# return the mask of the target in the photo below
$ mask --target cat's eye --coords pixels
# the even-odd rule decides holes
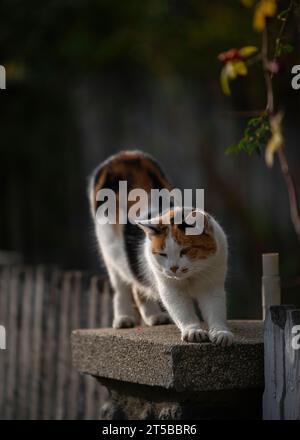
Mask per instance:
[[[157,254],[163,257],[167,257],[167,254],[165,253],[159,253]]]
[[[187,254],[187,252],[191,249],[189,248],[184,248],[186,249],[182,249],[180,252],[180,257],[181,257]]]

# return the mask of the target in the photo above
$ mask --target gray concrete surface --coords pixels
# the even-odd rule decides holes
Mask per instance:
[[[99,329],[75,330],[72,334],[72,348],[73,364],[80,372],[103,378],[130,383],[162,387],[169,390],[182,391],[209,391],[254,388],[263,387],[263,325],[261,321],[230,321],[229,325],[235,335],[235,343],[230,347],[219,347],[209,343],[193,344],[182,342],[177,328],[172,325],[152,327],[139,327],[131,329]]]

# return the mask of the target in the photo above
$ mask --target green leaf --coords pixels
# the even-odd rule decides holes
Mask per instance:
[[[289,44],[286,44],[280,43],[277,48],[277,56],[283,56],[281,55],[292,53],[294,49],[293,45]]]
[[[264,115],[250,119],[247,124],[242,138],[238,143],[228,147],[225,151],[226,154],[235,154],[243,151],[251,155],[255,152],[260,154],[262,150],[266,145],[268,141],[271,136],[271,131],[268,117],[265,113]]]
[[[230,155],[228,154],[233,154],[238,153],[243,150],[242,142],[237,143],[239,144],[234,144],[229,147],[225,150],[225,154]]]
[[[287,18],[289,13],[289,8],[287,8],[277,15],[277,19],[282,21],[286,21]]]
[[[294,51],[294,48],[292,44],[285,38],[281,38],[276,40],[275,57],[279,57],[283,55],[288,54]]]

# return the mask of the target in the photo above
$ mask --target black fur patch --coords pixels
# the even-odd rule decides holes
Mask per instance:
[[[149,280],[145,276],[139,264],[140,260],[140,254],[142,251],[142,246],[144,242],[145,238],[145,234],[137,225],[131,224],[129,221],[124,227],[124,238],[125,250],[131,271],[134,277],[143,285],[150,287]]]

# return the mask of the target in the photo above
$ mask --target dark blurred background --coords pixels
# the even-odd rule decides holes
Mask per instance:
[[[236,0],[172,0],[74,0],[70,1],[2,0],[0,6],[1,64],[7,68],[7,89],[1,91],[0,141],[0,250],[19,252],[26,264],[48,263],[67,268],[101,271],[91,224],[86,193],[87,177],[94,167],[109,155],[122,149],[140,149],[151,153],[159,160],[174,184],[182,188],[205,188],[205,208],[217,217],[228,233],[230,248],[230,260],[228,281],[229,303],[229,316],[236,318],[260,318],[261,253],[280,252],[284,302],[299,302],[300,288],[294,280],[300,275],[299,246],[290,221],[287,194],[277,161],[272,170],[266,168],[263,157],[242,155],[227,156],[224,152],[227,147],[239,140],[250,113],[265,108],[265,95],[263,77],[258,67],[252,69],[248,77],[235,81],[231,98],[223,97],[219,83],[220,65],[216,57],[219,53],[232,47],[259,45],[261,36],[252,30],[252,12]],[[295,52],[284,59],[281,75],[275,81],[276,97],[285,113],[285,130],[287,153],[298,188],[300,184],[299,165],[299,117],[300,91],[292,90],[290,70],[293,64],[299,64],[299,35],[293,16],[288,31],[295,47]]]

